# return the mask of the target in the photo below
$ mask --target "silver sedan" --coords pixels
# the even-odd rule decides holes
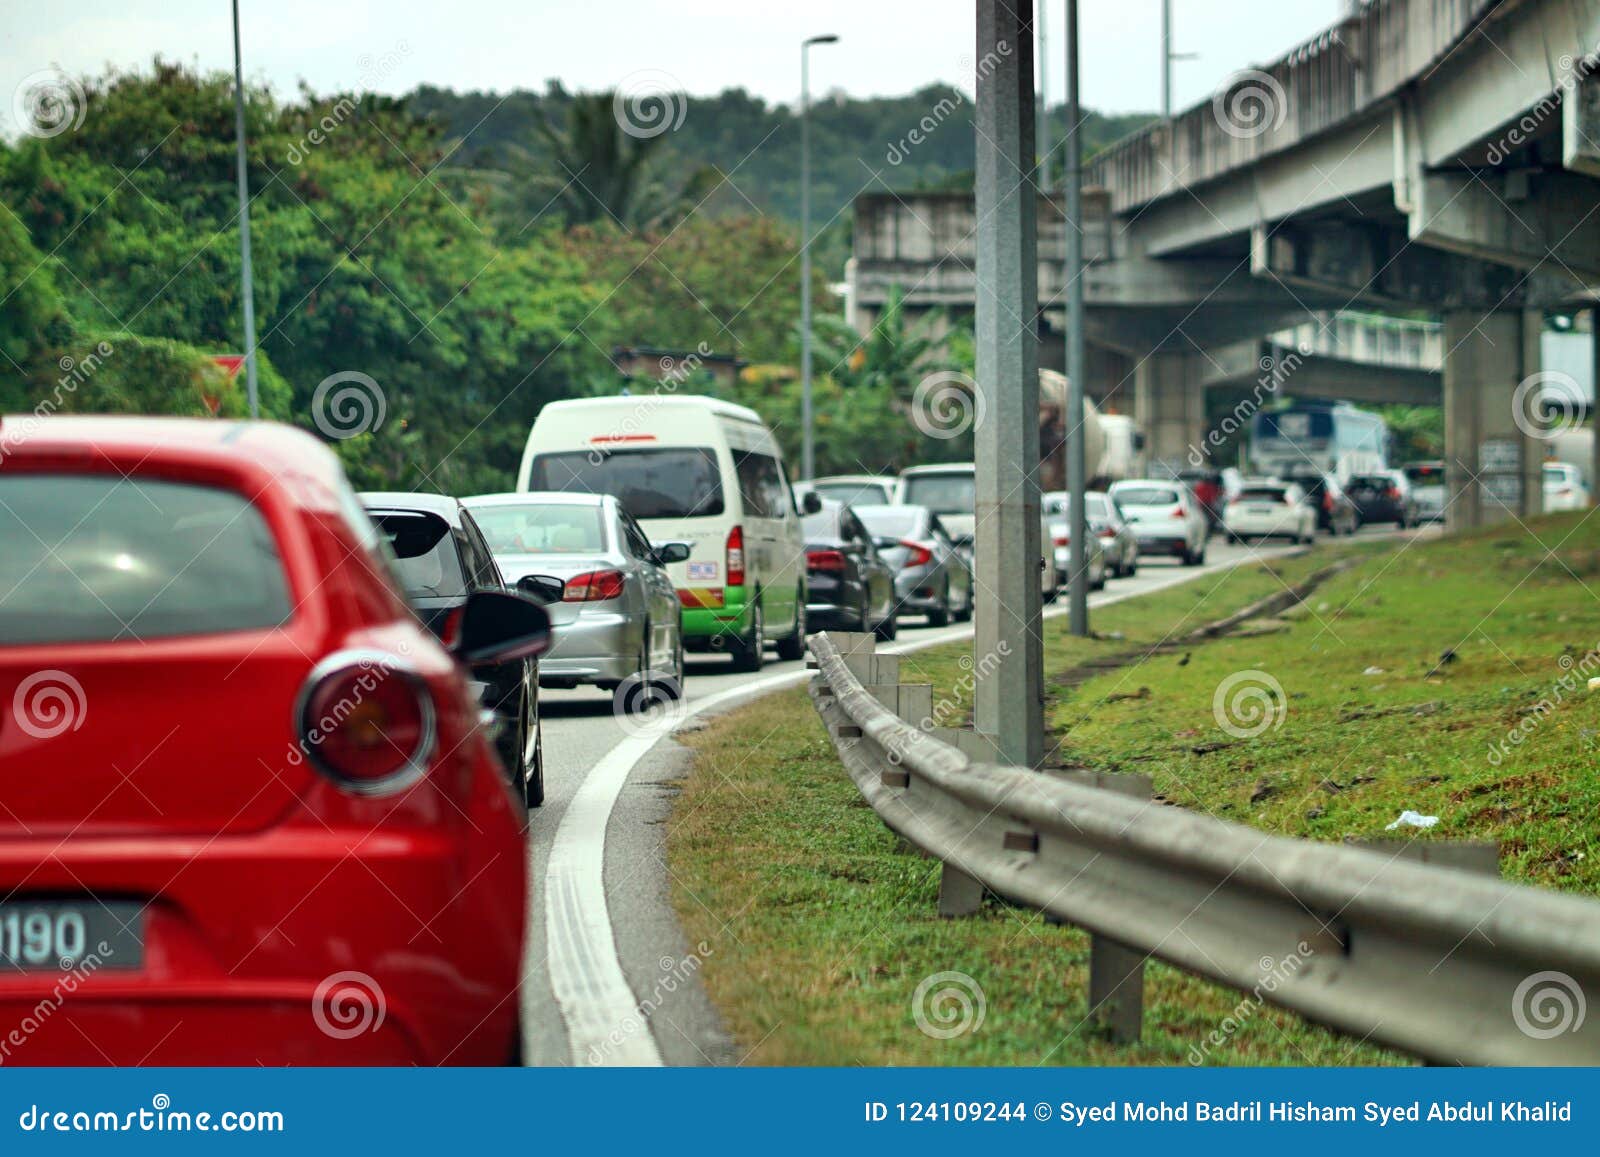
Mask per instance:
[[[651,544],[634,519],[609,495],[534,492],[477,496],[462,500],[478,524],[508,585],[519,586],[525,575],[555,576],[565,582],[562,600],[547,607],[552,625],[552,645],[539,659],[540,686],[568,690],[584,682],[614,692],[622,688],[679,692],[685,675],[679,596],[664,566],[688,558],[689,546],[683,543]]]

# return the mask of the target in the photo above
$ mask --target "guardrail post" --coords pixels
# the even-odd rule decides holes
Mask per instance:
[[[1148,955],[1109,938],[1091,932],[1088,1001],[1091,1019],[1114,1043],[1136,1043],[1141,1039],[1144,992],[1144,968]],[[1153,788],[1151,777],[1141,774],[1125,774],[1096,771],[1065,771],[1062,776],[1090,786],[1149,801]]]

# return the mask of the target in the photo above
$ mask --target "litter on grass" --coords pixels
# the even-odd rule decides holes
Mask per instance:
[[[1386,826],[1385,830],[1394,830],[1404,825],[1413,826],[1421,828],[1429,828],[1439,823],[1439,817],[1426,815],[1410,810],[1404,810],[1396,820]]]

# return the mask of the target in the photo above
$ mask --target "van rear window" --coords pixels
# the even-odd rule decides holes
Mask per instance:
[[[723,486],[715,453],[711,448],[597,449],[586,451],[538,455],[531,464],[528,490],[608,494],[616,497],[636,520],[714,516],[724,512]]]
[[[261,512],[239,493],[208,486],[110,475],[11,474],[0,481],[0,645],[147,639],[278,627],[291,617],[291,599],[277,544]]]

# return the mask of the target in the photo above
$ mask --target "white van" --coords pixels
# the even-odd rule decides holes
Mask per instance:
[[[644,395],[559,401],[543,407],[531,431],[519,470],[518,491],[579,491],[615,495],[653,542],[681,541],[691,543],[690,559],[668,566],[682,606],[682,634],[688,650],[728,650],[740,670],[760,670],[765,643],[775,642],[780,659],[800,659],[804,653],[806,560],[800,519],[776,440],[754,410],[707,397]]]
[[[976,490],[975,465],[969,462],[908,467],[898,476],[893,500],[895,504],[924,506],[935,512],[970,563],[974,547]],[[1042,601],[1049,603],[1057,598],[1059,590],[1048,517],[1041,504],[1041,538],[1040,585]],[[975,590],[975,598],[984,592]]]

